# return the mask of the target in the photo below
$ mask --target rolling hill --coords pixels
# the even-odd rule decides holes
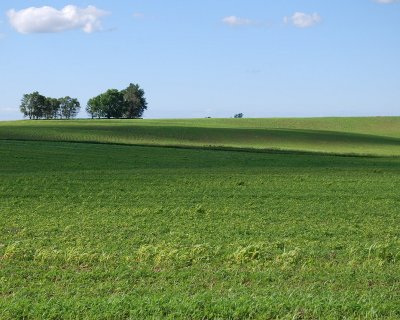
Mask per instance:
[[[248,150],[271,151],[308,152],[353,155],[400,156],[400,117],[370,117],[366,118],[334,118],[230,119],[132,120],[84,120],[62,121],[26,121],[0,122],[0,139],[7,140],[31,140],[81,142],[163,146],[198,148],[212,148],[217,149],[232,148]]]

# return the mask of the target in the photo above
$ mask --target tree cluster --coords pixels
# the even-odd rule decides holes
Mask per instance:
[[[20,109],[24,116],[30,119],[70,119],[76,117],[80,110],[80,105],[79,101],[75,98],[68,97],[58,98],[45,97],[38,92],[34,92],[30,94],[24,94],[21,102]]]
[[[131,84],[125,89],[121,91],[114,89],[110,89],[99,95],[90,99],[87,104],[86,110],[92,118],[129,118],[129,119],[142,117],[143,113],[147,108],[147,103],[144,94],[144,90],[137,84]]]

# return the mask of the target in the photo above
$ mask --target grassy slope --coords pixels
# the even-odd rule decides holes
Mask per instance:
[[[297,319],[354,319],[399,318],[400,237],[399,196],[400,164],[398,158],[361,158],[215,151],[47,142],[0,141],[0,319],[47,318],[112,319],[119,318],[223,319],[268,318]]]
[[[287,150],[351,154],[363,154],[387,156],[400,156],[400,117],[377,117],[375,118],[320,118],[298,119],[198,119],[176,120],[103,120],[55,121],[32,121],[4,122],[0,123],[0,139],[76,141],[115,143],[127,144],[208,147],[228,147]]]

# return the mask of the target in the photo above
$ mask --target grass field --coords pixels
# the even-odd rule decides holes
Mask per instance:
[[[6,122],[0,125],[0,319],[333,319],[400,319],[400,160],[399,156],[400,118],[377,118],[372,119],[302,119],[282,120],[202,120],[136,121]],[[318,144],[311,138],[294,145],[293,150],[344,153],[374,154],[379,156],[349,157],[315,154],[228,151],[199,148],[214,145],[223,147],[292,149],[286,146],[258,143],[254,134],[236,143],[236,136],[258,130],[300,133],[306,131],[319,136],[328,135],[334,144]],[[340,134],[351,140],[344,149],[333,137]],[[153,144],[186,145],[197,148],[164,148]],[[220,134],[218,143],[208,141],[226,129],[230,135]],[[154,146],[122,145],[142,143]],[[135,134],[146,137],[139,142]],[[196,132],[205,136],[196,140]]]
[[[101,120],[1,122],[0,127],[0,138],[4,139],[57,141],[111,143],[138,145],[149,145],[191,147],[222,148],[226,147],[246,149],[283,150],[322,153],[400,156],[400,117],[378,117],[374,118],[320,118],[298,119],[200,119],[178,120]]]

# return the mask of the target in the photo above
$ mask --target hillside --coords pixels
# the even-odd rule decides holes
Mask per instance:
[[[20,121],[0,123],[0,319],[317,319],[398,319],[400,256],[398,189],[400,173],[399,118],[323,118],[319,119],[241,119]],[[380,155],[378,157],[352,157],[332,156],[325,153]],[[226,149],[233,148],[256,152],[223,151],[210,149]],[[268,152],[272,149],[287,151]]]
[[[108,143],[120,144],[214,148],[231,148],[325,153],[388,156],[400,156],[400,117],[370,117],[368,118],[320,118],[276,119],[204,119],[138,120],[85,120],[63,121],[26,121],[0,122],[0,140],[33,140]]]
[[[398,158],[382,157],[343,157],[320,155],[303,155],[130,146],[106,144],[0,140],[0,319],[312,319],[399,319],[399,293],[400,254],[398,192],[400,165]]]

